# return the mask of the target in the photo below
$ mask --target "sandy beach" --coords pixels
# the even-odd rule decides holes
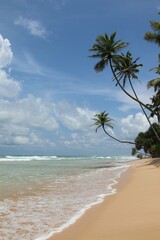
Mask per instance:
[[[117,189],[117,193],[113,195],[106,197],[105,201],[101,204],[98,204],[87,211],[77,222],[61,232],[54,235],[49,240],[121,240],[160,240],[160,185],[159,187],[160,179],[160,169],[152,165],[145,164],[132,166],[121,178],[120,182],[115,186]]]

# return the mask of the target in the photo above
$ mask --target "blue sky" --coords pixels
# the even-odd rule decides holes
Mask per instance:
[[[52,0],[0,0],[0,6],[0,154],[18,154],[85,155],[121,155],[130,154],[131,146],[119,144],[107,138],[101,130],[97,133],[89,126],[93,123],[92,119],[96,113],[106,110],[114,120],[114,129],[109,132],[118,138],[133,140],[138,132],[146,130],[148,125],[138,106],[130,100],[115,86],[109,68],[101,73],[96,73],[93,68],[96,60],[88,57],[90,54],[89,50],[94,43],[97,36],[117,32],[117,38],[130,43],[128,48],[135,58],[140,57],[140,62],[144,65],[139,75],[140,82],[135,82],[135,87],[144,102],[147,102],[152,93],[146,90],[146,82],[156,76],[148,70],[157,65],[158,47],[143,40],[146,31],[150,31],[150,20],[159,20],[157,13],[160,9],[160,4],[158,0],[136,0],[132,1],[126,0]]]

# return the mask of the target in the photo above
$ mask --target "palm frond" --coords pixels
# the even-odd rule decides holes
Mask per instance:
[[[156,21],[152,21],[154,20],[150,21],[151,27],[154,31],[160,31],[160,23]]]
[[[100,113],[95,115],[95,118],[91,119],[95,122],[90,126],[96,125],[94,126],[97,126],[96,131],[97,133],[97,130],[101,127],[107,126],[108,127],[113,128],[113,124],[112,123],[113,119],[111,119],[108,115],[110,114],[105,112],[107,111],[104,111]]]
[[[147,87],[149,90],[152,86],[153,87],[155,92],[158,91],[156,90],[160,88],[160,78],[155,78],[157,79],[153,79],[149,81],[148,80]]]
[[[139,67],[142,67],[142,64],[137,64],[137,62],[139,59],[140,58],[136,58],[134,61],[130,52],[128,51],[125,56],[123,53],[119,56],[119,57],[117,62],[115,62],[114,69],[116,75],[119,80],[119,83],[123,78],[123,87],[125,87],[126,81],[128,79],[138,79],[138,76],[136,75],[139,71]]]
[[[122,40],[117,41],[115,40],[116,34],[116,32],[115,32],[109,36],[105,33],[104,35],[99,35],[96,40],[95,44],[93,44],[92,48],[88,50],[94,52],[94,54],[88,57],[99,58],[100,60],[94,67],[97,72],[105,70],[104,69],[106,65],[107,67],[109,59],[112,59],[113,62],[116,62],[118,58],[118,52],[122,49],[128,45],[128,43],[124,42],[120,41]]]

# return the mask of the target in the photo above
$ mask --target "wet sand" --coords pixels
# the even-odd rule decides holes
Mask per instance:
[[[121,240],[160,240],[160,168],[145,163],[145,164],[135,166],[130,168],[121,178],[120,182],[115,186],[117,189],[117,193],[107,197],[103,203],[95,206],[90,209],[75,223],[63,231],[52,236],[49,240]]]

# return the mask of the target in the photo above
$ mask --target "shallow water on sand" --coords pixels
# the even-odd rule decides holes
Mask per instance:
[[[45,156],[9,156],[0,158],[0,240],[6,240],[10,239],[15,240],[32,240],[37,239],[41,240],[46,239],[49,235],[62,230],[65,227],[72,223],[85,212],[84,211],[94,204],[102,201],[106,195],[112,194],[116,191],[113,187],[121,173],[127,169],[130,164],[128,160],[131,160],[131,157],[67,157]]]

